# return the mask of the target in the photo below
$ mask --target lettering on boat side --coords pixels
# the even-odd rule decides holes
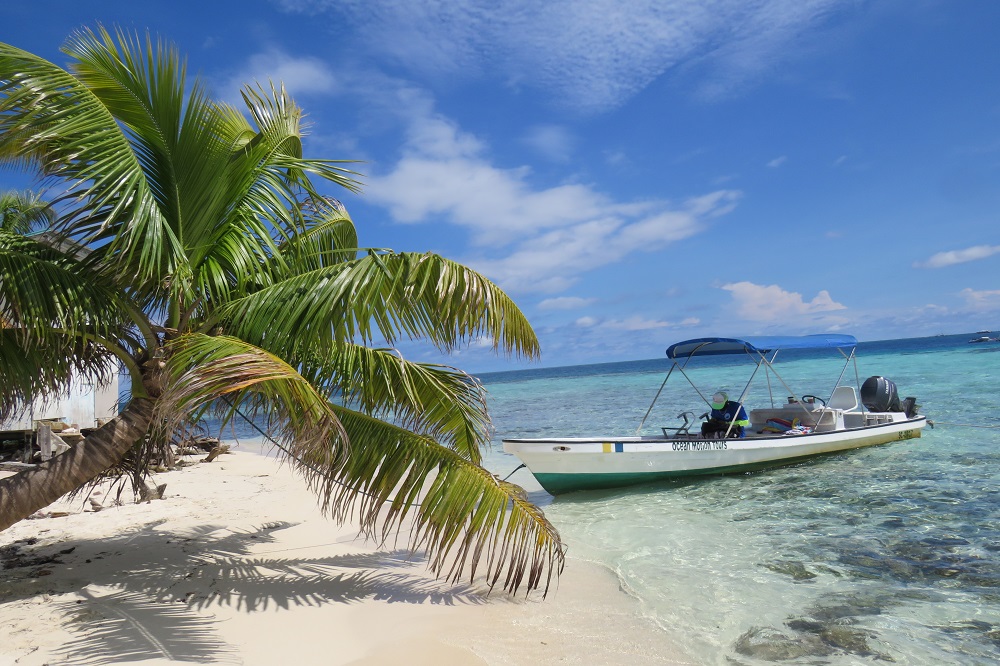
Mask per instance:
[[[675,451],[693,451],[716,450],[727,450],[727,440],[703,440],[705,441],[681,442],[672,442],[672,449]]]
[[[898,439],[903,440],[911,438],[914,438],[914,432],[911,430],[905,430],[898,433]]]

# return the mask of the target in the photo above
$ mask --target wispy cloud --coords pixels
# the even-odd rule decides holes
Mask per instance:
[[[568,310],[577,309],[591,304],[596,300],[592,298],[586,298],[565,296],[546,299],[541,301],[537,306],[539,310]]]
[[[575,141],[573,136],[563,127],[552,125],[543,125],[530,128],[521,141],[545,159],[555,162],[567,162],[571,158]]]
[[[240,102],[240,89],[247,84],[259,83],[266,87],[270,81],[277,85],[283,83],[294,97],[306,96],[319,94],[326,95],[336,93],[338,89],[338,82],[331,67],[320,59],[313,57],[296,57],[276,48],[253,54],[240,70],[229,74],[216,83],[220,97],[230,102]]]
[[[795,317],[846,309],[846,306],[834,301],[827,290],[822,290],[810,301],[805,301],[802,294],[785,290],[777,285],[759,285],[746,281],[736,283],[724,284],[721,288],[731,293],[737,314],[745,320],[763,322],[780,321]]]
[[[984,259],[996,254],[1000,253],[1000,246],[979,245],[960,250],[956,250],[943,252],[932,255],[927,261],[914,263],[914,267],[931,269],[940,268],[962,263]]]
[[[386,207],[398,223],[447,222],[467,229],[475,247],[463,259],[511,290],[554,292],[570,287],[583,272],[616,262],[636,251],[656,251],[706,229],[711,220],[734,209],[741,193],[731,190],[718,190],[677,203],[665,201],[615,201],[589,184],[569,183],[543,189],[532,187],[529,167],[502,169],[490,162],[486,145],[441,115],[430,113],[413,115],[402,158],[385,173],[369,176],[366,192],[368,200]]]
[[[406,0],[275,0],[276,4],[290,11],[329,12],[350,24],[358,39],[358,47],[417,74],[441,79],[488,74],[505,80],[513,87],[525,85],[545,90],[567,106],[594,112],[618,106],[666,72],[681,65],[704,64],[712,72],[702,83],[705,96],[725,95],[790,57],[796,42],[827,21],[834,12],[856,9],[856,0],[757,0],[717,0],[709,4],[699,0],[639,0],[623,3],[612,0],[554,0],[543,3],[468,0],[446,3],[417,3]]]
[[[602,326],[613,329],[629,331],[637,331],[670,328],[688,327],[699,324],[700,320],[696,318],[688,318],[680,322],[661,320],[648,319],[640,316],[633,316],[620,320],[610,320],[602,322]]]
[[[632,331],[641,331],[661,329],[673,329],[697,326],[701,321],[697,318],[690,317],[680,321],[674,321],[651,319],[637,315],[621,319],[600,319],[589,316],[576,319],[576,325],[581,327],[590,328],[598,325],[605,330]]]
[[[976,311],[984,311],[1000,309],[1000,290],[974,290],[970,288],[965,288],[960,292],[960,296],[965,300],[969,307]]]
[[[784,164],[787,160],[787,156],[780,156],[773,159],[768,162],[767,166],[771,168],[775,168],[779,167]]]

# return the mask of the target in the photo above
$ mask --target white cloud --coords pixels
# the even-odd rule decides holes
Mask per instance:
[[[654,320],[646,319],[640,316],[633,316],[622,320],[610,320],[602,323],[602,326],[614,329],[630,331],[652,330],[656,329],[688,327],[700,324],[699,318],[687,318],[680,322],[674,322],[662,320]]]
[[[569,131],[562,127],[551,125],[544,125],[531,128],[524,136],[523,142],[539,154],[551,161],[560,163],[569,161],[572,155],[575,141]]]
[[[576,221],[518,241],[510,254],[499,259],[482,256],[467,260],[511,290],[554,292],[570,287],[581,273],[619,261],[631,253],[656,251],[708,228],[707,220],[732,208],[739,197],[739,192],[719,191],[687,202],[671,209],[661,202],[656,209],[641,208],[629,215],[610,203],[607,212],[599,209],[592,212],[593,217]]]
[[[703,87],[704,95],[725,95],[789,58],[810,32],[824,24],[837,10],[854,11],[857,0],[717,0],[709,4],[701,0],[635,0],[625,3],[614,0],[554,0],[544,3],[504,2],[478,0],[444,3],[418,3],[407,0],[278,0],[278,4],[292,11],[330,11],[338,22],[350,23],[359,48],[423,75],[438,78],[475,77],[486,71],[514,86],[526,85],[545,90],[563,104],[584,111],[600,111],[618,106],[670,69],[691,63],[708,65],[714,71]]]
[[[935,254],[926,261],[914,263],[914,267],[921,268],[940,268],[962,263],[984,259],[1000,252],[1000,246],[979,245],[960,250],[947,251]]]
[[[833,301],[828,291],[822,290],[810,301],[806,302],[800,293],[786,291],[777,285],[759,285],[746,281],[724,285],[720,288],[731,292],[739,316],[750,321],[770,322],[785,320],[789,318],[846,309],[844,305]]]
[[[625,331],[641,331],[672,328],[673,329],[700,325],[700,319],[691,317],[686,318],[680,322],[674,322],[663,320],[649,319],[636,315],[622,319],[597,319],[593,317],[582,317],[575,321],[577,326],[589,328],[599,325],[603,329]]]
[[[596,300],[592,298],[570,297],[566,296],[546,299],[540,302],[537,306],[539,310],[567,310],[580,308],[592,303]]]
[[[670,322],[659,320],[652,320],[644,318],[640,316],[634,316],[621,320],[609,320],[602,323],[602,326],[610,328],[628,331],[634,331],[667,328],[673,326]]]
[[[572,183],[538,191],[533,190],[527,180],[531,171],[527,168],[503,169],[495,167],[486,160],[483,144],[445,118],[432,114],[412,119],[405,154],[387,175],[369,177],[366,193],[370,200],[388,207],[398,222],[415,223],[446,214],[451,222],[473,230],[473,241],[485,245],[508,242],[524,233],[586,221],[597,211],[610,212],[618,209],[601,194],[586,186]]]
[[[768,162],[767,166],[771,168],[775,168],[779,167],[787,161],[787,156],[780,156],[773,159]]]
[[[303,97],[313,94],[332,94],[338,90],[338,82],[331,68],[321,59],[310,57],[294,57],[276,48],[252,55],[240,71],[234,73],[219,84],[222,98],[234,103],[240,100],[240,89],[248,83],[257,82],[267,88],[269,80],[277,86],[282,83],[293,98]]]
[[[411,126],[401,159],[385,174],[374,174],[367,179],[366,196],[371,202],[385,206],[398,222],[414,224],[430,221],[451,223],[468,230],[476,249],[464,260],[511,290],[554,292],[570,287],[581,273],[615,262],[636,251],[654,251],[706,229],[711,219],[732,211],[741,195],[735,190],[719,190],[678,203],[662,201],[616,202],[588,184],[568,183],[538,190],[531,185],[529,167],[502,169],[489,162],[485,145],[449,120],[425,109],[410,119]]]
[[[966,301],[970,308],[976,311],[986,311],[1000,308],[1000,290],[985,290],[979,291],[967,288],[960,291],[960,296]]]

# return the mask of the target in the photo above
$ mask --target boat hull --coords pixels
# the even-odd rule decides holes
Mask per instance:
[[[796,463],[816,456],[919,437],[926,422],[925,416],[872,426],[798,435],[753,436],[743,439],[703,439],[695,437],[617,437],[529,439],[508,439],[503,442],[504,450],[521,459],[546,491],[554,495],[578,490],[621,487],[671,478],[746,472]]]

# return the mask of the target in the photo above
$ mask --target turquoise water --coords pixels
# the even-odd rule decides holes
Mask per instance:
[[[924,414],[938,425],[917,439],[830,456],[808,463],[751,474],[658,484],[611,491],[588,491],[552,498],[522,469],[510,478],[526,487],[561,533],[572,555],[610,567],[649,618],[703,664],[756,664],[781,662],[803,664],[995,664],[1000,656],[1000,343],[968,344],[973,334],[861,344],[858,351],[859,379],[882,374],[897,383],[901,396],[916,396]],[[484,374],[496,436],[486,465],[506,477],[520,462],[502,451],[502,437],[633,434],[661,383],[668,365],[667,360]],[[777,367],[794,391],[828,396],[843,364],[826,351],[818,358],[801,353],[779,355]],[[675,416],[684,409],[702,413],[686,380],[672,376],[643,432],[679,423]],[[724,387],[739,395],[752,367],[714,359],[708,367],[693,367],[689,375],[704,392]],[[767,388],[758,382],[746,403],[766,407]],[[854,384],[853,367],[843,381]]]

